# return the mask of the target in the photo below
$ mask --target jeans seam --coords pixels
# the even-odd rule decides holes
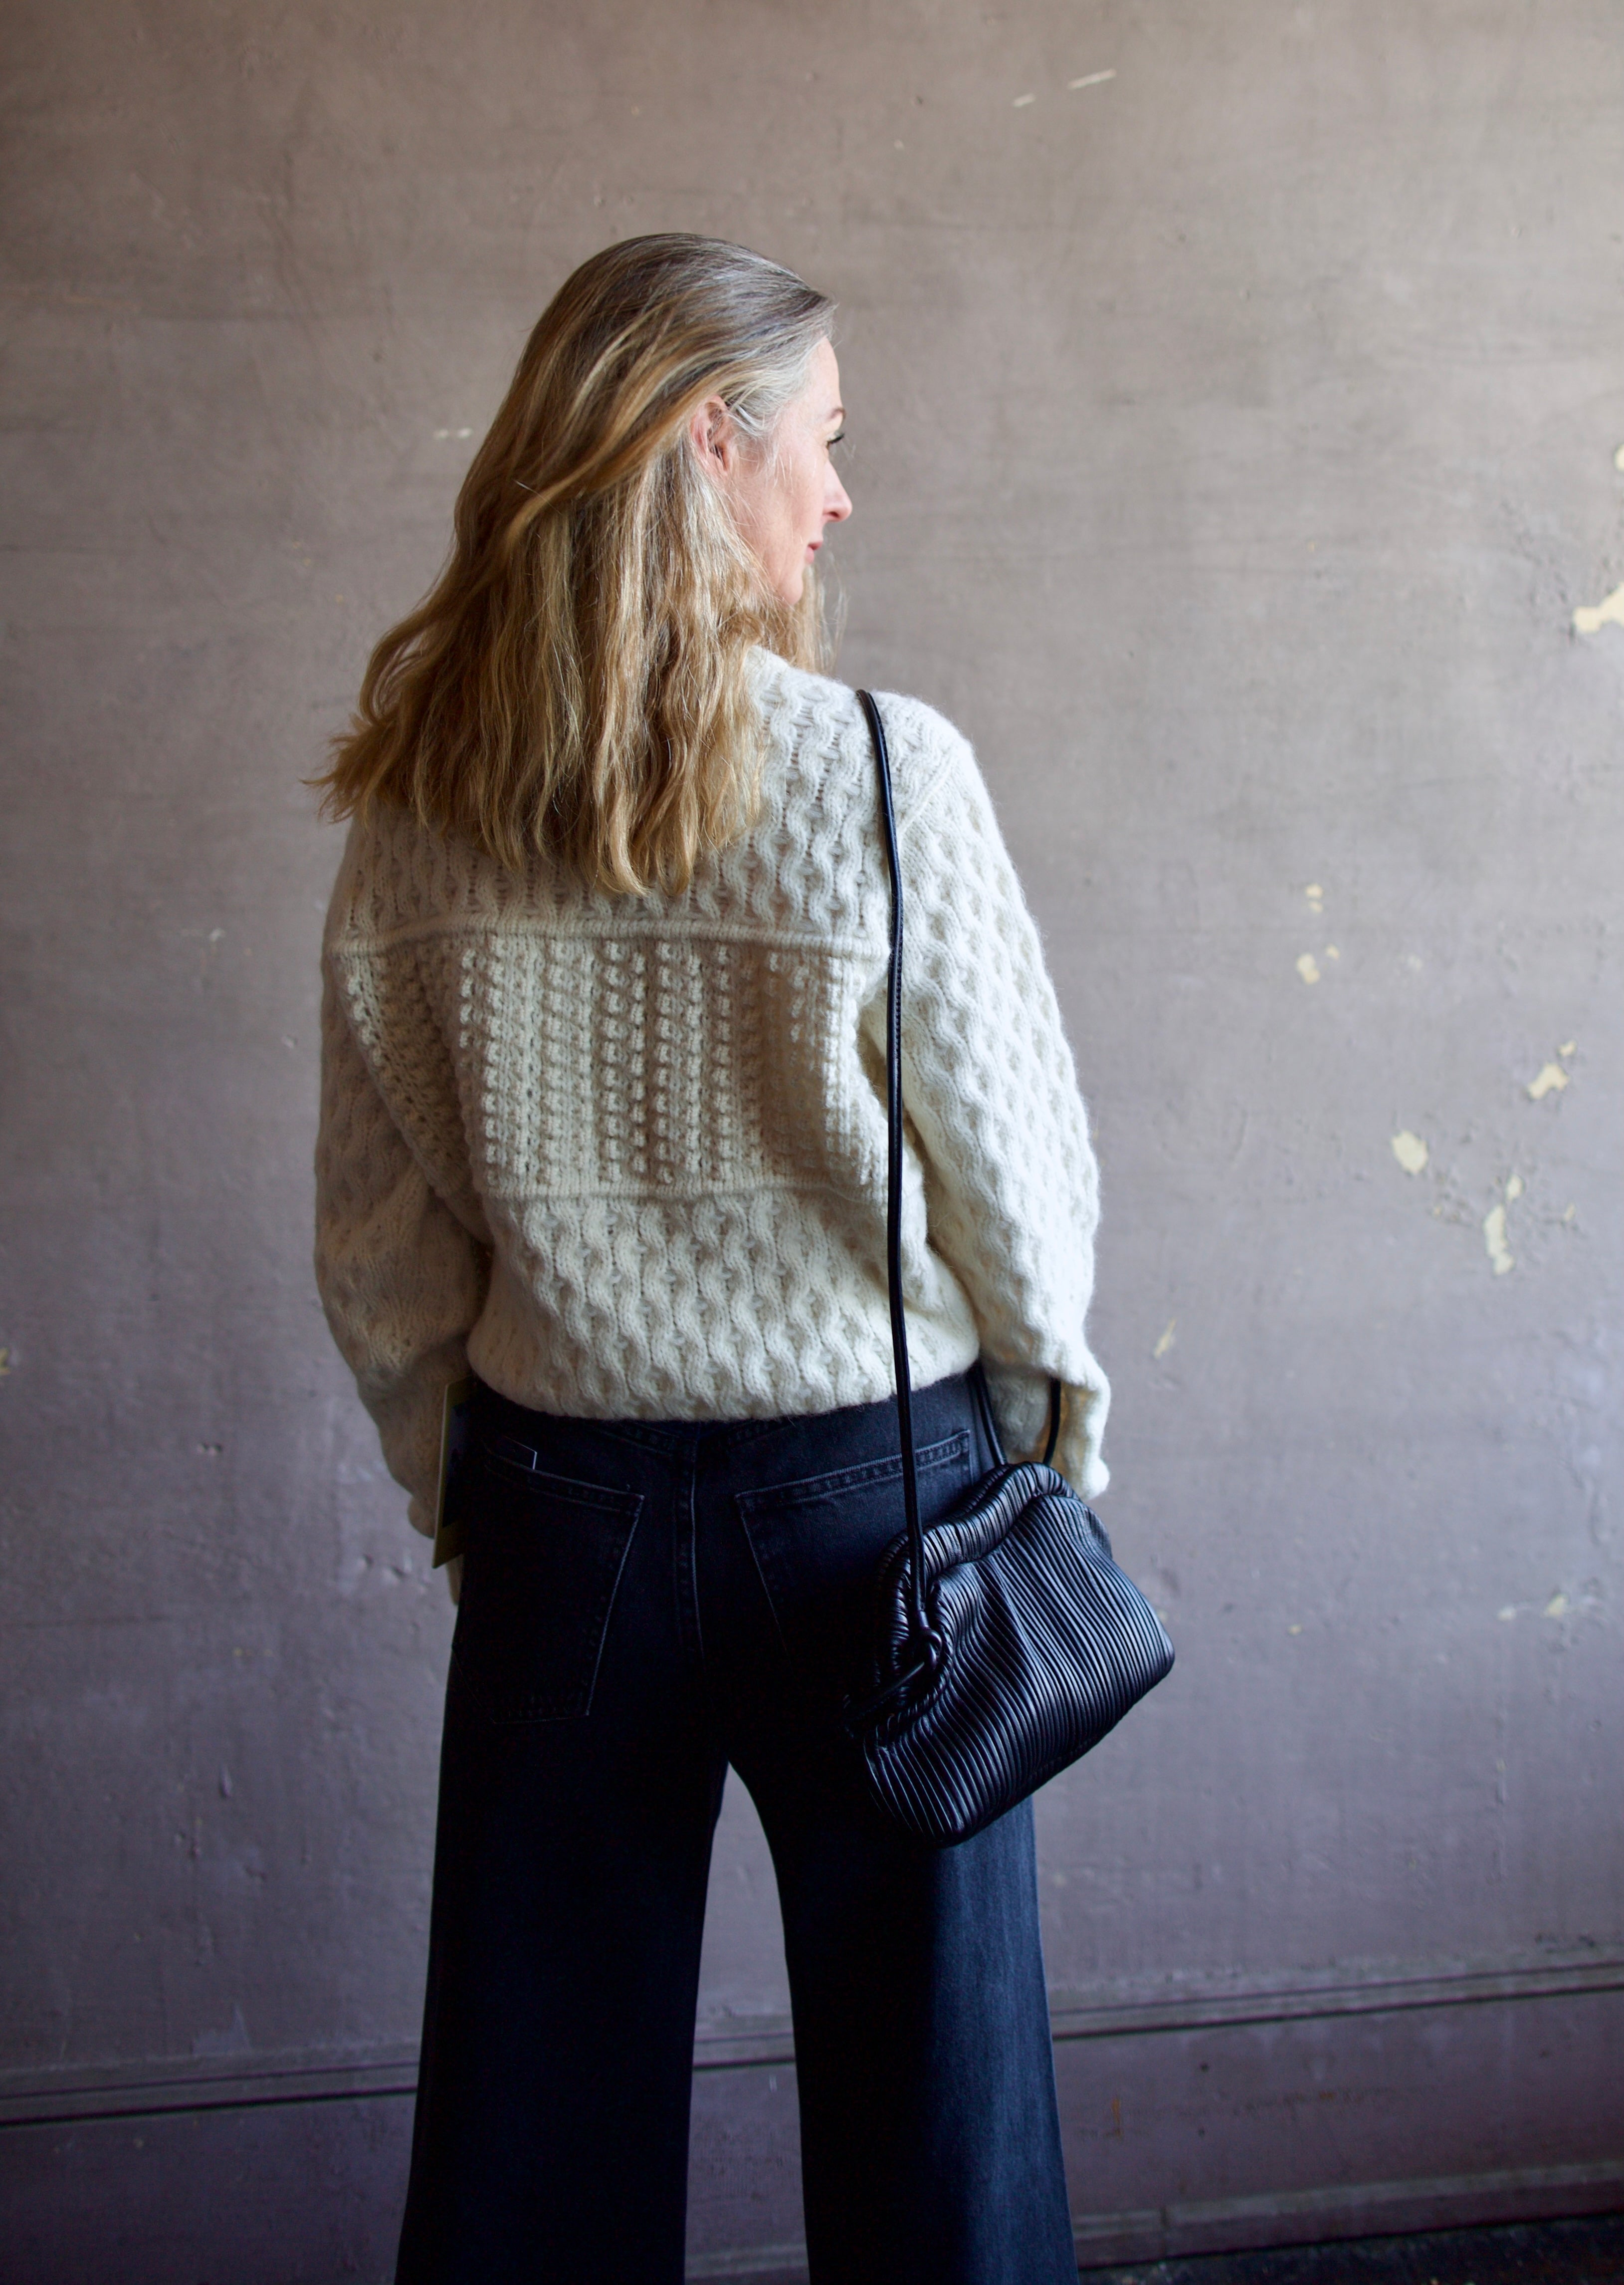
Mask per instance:
[[[696,1440],[689,1439],[673,1456],[673,1580],[679,1640],[697,1669],[702,1689],[706,1667],[702,1622],[700,1611],[697,1574],[697,1527],[696,1484],[698,1456]]]

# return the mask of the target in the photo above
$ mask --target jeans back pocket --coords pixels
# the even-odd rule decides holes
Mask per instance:
[[[838,1698],[859,1681],[874,1638],[876,1578],[881,1558],[904,1527],[901,1457],[890,1456],[816,1476],[735,1495],[739,1517],[789,1660],[814,1699]],[[922,1514],[927,1523],[947,1512],[969,1488],[976,1473],[970,1436],[967,1431],[921,1448],[916,1455]]]
[[[466,1565],[451,1653],[460,1674],[476,1689],[492,1719],[506,1724],[577,1718],[588,1715],[617,1590],[642,1503],[641,1496],[546,1473],[522,1447],[499,1437],[472,1450],[461,1490]]]

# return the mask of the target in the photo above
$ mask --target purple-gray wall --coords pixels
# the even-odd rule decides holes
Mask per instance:
[[[404,2163],[449,1611],[325,1332],[309,1274],[317,930],[337,850],[300,785],[343,718],[370,644],[435,572],[457,483],[535,314],[572,263],[614,235],[677,225],[745,239],[839,296],[856,518],[834,547],[850,601],[845,675],[926,695],[972,734],[1044,931],[1095,1123],[1106,1186],[1095,1342],[1116,1383],[1106,1520],[1180,1645],[1169,1684],[1040,1803],[1048,1962],[1082,2258],[1624,2203],[1624,1752],[1620,1752],[1620,880],[1624,662],[1624,25],[1606,0],[1532,12],[1508,0],[1030,0],[1030,5],[346,0],[12,0],[4,43],[4,1187],[0,1292],[4,1695],[0,2162],[8,2272],[29,2283],[385,2275]],[[736,1787],[718,1844],[697,2058],[694,2274],[795,2274],[794,2078],[769,1866]]]

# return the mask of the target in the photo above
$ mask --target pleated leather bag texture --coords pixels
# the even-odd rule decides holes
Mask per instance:
[[[1173,1648],[1148,1602],[1117,1565],[1100,1522],[1050,1464],[1060,1425],[1060,1384],[1054,1382],[1046,1460],[997,1465],[952,1514],[923,1531],[920,1521],[900,1260],[903,1127],[900,1043],[903,927],[902,884],[883,721],[870,693],[859,692],[875,744],[892,900],[887,1020],[888,1271],[906,1526],[881,1562],[870,1687],[847,1708],[847,1728],[861,1748],[870,1791],[881,1809],[922,1842],[947,1847],[968,1840],[1095,1745],[1173,1668]],[[978,1368],[977,1390],[992,1449],[1000,1449]]]

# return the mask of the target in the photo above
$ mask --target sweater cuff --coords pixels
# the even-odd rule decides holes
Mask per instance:
[[[1048,1437],[1050,1378],[1040,1369],[983,1360],[993,1415],[1008,1458],[1013,1462],[1040,1459]],[[1100,1496],[1109,1486],[1110,1473],[1100,1454],[1100,1442],[1110,1392],[1102,1383],[1098,1388],[1063,1382],[1061,1426],[1053,1464],[1085,1501]]]

